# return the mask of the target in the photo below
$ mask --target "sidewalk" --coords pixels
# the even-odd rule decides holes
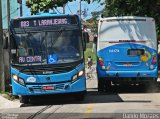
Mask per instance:
[[[86,79],[87,89],[92,89],[97,88],[97,79],[96,66],[94,63],[92,66],[92,76],[90,77],[87,76],[87,73],[89,73],[89,70],[90,69],[86,68]],[[89,74],[89,75],[90,75],[91,74]]]
[[[11,101],[5,98],[0,94],[0,109],[9,108],[16,108],[20,107],[21,103],[20,104],[19,100],[17,100]]]

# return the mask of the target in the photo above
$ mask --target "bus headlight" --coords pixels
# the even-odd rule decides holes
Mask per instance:
[[[84,71],[82,70],[78,73],[78,77],[82,76],[84,73]]]
[[[76,81],[77,80],[82,76],[84,75],[84,70],[82,70],[80,71],[72,77],[72,82]]]
[[[18,83],[24,86],[25,86],[25,84],[24,80],[16,75],[12,75],[13,80],[14,80]]]
[[[72,81],[78,80],[76,79],[78,78],[77,74],[72,77]]]
[[[17,83],[18,81],[18,76],[17,75],[13,75],[12,77]]]
[[[21,78],[19,78],[19,83],[24,86],[25,84],[24,80]]]

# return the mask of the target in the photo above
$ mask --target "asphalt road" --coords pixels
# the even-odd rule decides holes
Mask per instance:
[[[70,95],[58,95],[50,97],[45,97],[37,98],[33,104],[27,104],[29,105],[21,104],[19,108],[15,108],[3,109],[0,110],[1,115],[0,116],[1,119],[104,119],[102,118],[109,119],[113,119],[111,118],[118,119],[160,119],[160,92],[158,88],[151,89],[150,87],[145,87],[141,85],[133,86],[126,85],[118,86],[114,86],[113,88],[113,92],[109,93],[98,93],[97,90],[97,80],[93,74],[93,78],[91,78],[87,79],[87,89],[88,91],[84,101],[80,102],[79,101],[75,101]]]

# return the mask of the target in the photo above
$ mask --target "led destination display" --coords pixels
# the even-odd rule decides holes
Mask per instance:
[[[76,17],[69,17],[65,16],[67,17],[45,17],[41,18],[43,17],[40,18],[36,17],[38,18],[23,19],[17,19],[13,21],[14,26],[15,28],[19,28],[34,27],[40,27],[47,26],[62,25],[72,25],[70,24],[74,25],[78,23],[77,22]]]

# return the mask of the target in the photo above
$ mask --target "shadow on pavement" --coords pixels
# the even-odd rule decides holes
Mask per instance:
[[[141,94],[147,93],[151,93],[153,91],[148,91],[146,92],[146,87],[142,85],[137,86],[121,85],[123,86],[113,86],[111,92],[107,92],[99,93],[96,88],[92,88],[88,89],[88,91],[85,97],[84,101],[78,101],[73,97],[74,96],[69,94],[65,95],[51,95],[34,97],[31,101],[31,104],[23,104],[19,107],[34,106],[53,105],[57,105],[74,104],[82,104],[99,103],[111,103],[124,102],[122,98],[118,95],[121,94],[132,94],[137,93]],[[141,103],[152,102],[149,100],[130,100],[125,102],[137,102]]]
[[[155,85],[156,84],[147,84],[149,85],[145,84],[147,85],[143,84],[135,85],[124,84],[122,85],[116,86],[112,86],[112,91],[110,92],[117,93],[156,93],[160,92],[160,88],[159,84]]]
[[[97,94],[96,95],[97,91],[89,91],[86,95],[84,100],[82,101],[78,101],[73,97],[71,96],[73,95],[58,95],[50,96],[46,96],[34,97],[36,98],[32,99],[31,104],[23,104],[19,107],[35,106],[53,105],[57,105],[74,104],[81,104],[98,103],[109,103],[114,102],[112,103],[117,102],[123,102],[123,100],[118,96],[120,95],[114,94]]]

